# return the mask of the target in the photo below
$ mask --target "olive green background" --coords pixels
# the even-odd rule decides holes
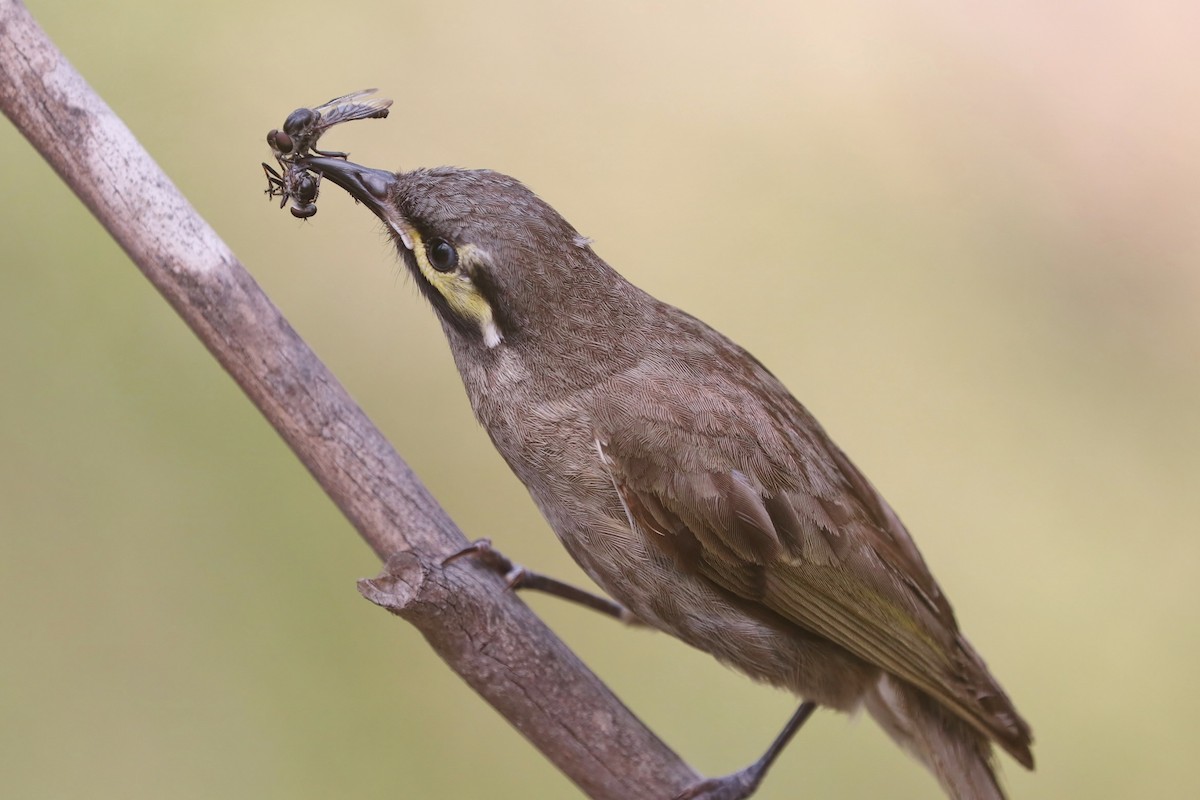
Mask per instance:
[[[31,1],[32,13],[221,235],[471,536],[488,536],[525,565],[583,582],[472,419],[439,329],[369,213],[327,184],[315,219],[302,223],[263,198],[264,134],[294,108],[371,85],[397,100],[391,118],[340,128],[323,142],[372,167],[487,166],[519,176],[596,242],[596,250],[636,283],[705,319],[752,350],[793,389],[899,510],[953,602],[965,629],[1035,729],[1037,774],[1003,761],[1014,798],[1195,797],[1200,675],[1200,428],[1199,13],[1193,4],[1067,4],[845,3],[310,3],[77,3]],[[45,164],[6,122],[0,124],[0,342],[0,794],[14,798],[571,798],[579,793],[433,657],[415,631],[358,597],[353,581],[378,571],[372,555],[238,390]],[[530,602],[647,722],[703,773],[730,771],[756,757],[794,708],[790,696],[753,684],[664,636],[633,630],[541,597]],[[770,777],[760,797],[928,798],[936,785],[866,720],[819,712]]]

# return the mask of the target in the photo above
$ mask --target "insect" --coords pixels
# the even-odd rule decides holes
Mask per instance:
[[[313,108],[298,108],[288,115],[281,128],[269,131],[266,138],[280,170],[276,170],[264,161],[262,165],[269,184],[266,191],[269,198],[281,197],[280,208],[290,200],[294,201],[290,210],[294,217],[303,219],[315,215],[317,209],[315,203],[319,190],[320,177],[304,168],[300,161],[311,154],[329,158],[347,159],[349,153],[318,150],[316,145],[320,137],[330,128],[338,124],[361,119],[386,118],[392,101],[386,98],[370,97],[376,89],[368,89],[335,98]]]
[[[280,208],[284,207],[290,199],[294,201],[291,211],[292,215],[301,219],[313,216],[317,210],[315,203],[319,190],[319,177],[296,164],[288,164],[282,174],[263,161],[262,165],[268,181],[267,194],[269,198],[281,197]]]

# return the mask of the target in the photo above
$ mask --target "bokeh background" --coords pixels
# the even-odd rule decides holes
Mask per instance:
[[[391,119],[341,128],[324,142],[373,167],[486,166],[519,176],[595,240],[597,250],[635,282],[733,335],[786,381],[900,511],[955,605],[964,627],[1036,729],[1037,774],[1003,764],[1014,798],[1197,797],[1200,677],[1200,369],[1200,7],[1193,3],[606,2],[168,3],[133,0],[87,4],[30,0],[31,11],[229,244],[471,536],[489,536],[520,562],[584,583],[472,419],[439,330],[369,214],[327,185],[316,218],[302,224],[263,198],[264,134],[294,108],[371,85],[397,100]],[[417,634],[359,597],[353,581],[379,568],[366,547],[222,371],[10,124],[0,122],[0,342],[0,794],[14,798],[578,797],[577,791],[437,661]],[[755,758],[792,711],[792,698],[746,680],[663,636],[630,630],[548,599],[529,601],[647,722],[703,773],[729,772]],[[823,713],[812,721],[766,783],[760,797],[935,797],[935,784],[868,721]]]

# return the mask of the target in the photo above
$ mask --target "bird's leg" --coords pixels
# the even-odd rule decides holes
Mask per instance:
[[[527,589],[544,592],[589,608],[631,625],[644,625],[642,621],[625,607],[609,599],[529,570],[513,562],[493,547],[490,539],[482,538],[442,560],[443,566],[461,557],[470,556],[501,575],[507,580],[509,587],[516,590]]]
[[[675,797],[674,800],[742,800],[749,797],[755,792],[771,766],[786,746],[816,708],[814,701],[804,701],[764,754],[755,763],[740,771],[732,774],[699,782]]]

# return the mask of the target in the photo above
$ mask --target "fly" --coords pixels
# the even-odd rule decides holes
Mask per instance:
[[[318,150],[316,145],[320,137],[333,126],[354,120],[386,118],[393,100],[385,98],[371,97],[377,89],[369,89],[338,97],[313,108],[298,108],[288,115],[281,128],[269,131],[266,138],[280,170],[276,170],[266,162],[262,164],[268,183],[267,194],[269,198],[281,197],[281,209],[290,200],[294,201],[290,212],[299,219],[314,216],[317,210],[315,203],[319,190],[320,177],[306,170],[298,161],[313,154],[323,157],[345,159],[349,153]]]

